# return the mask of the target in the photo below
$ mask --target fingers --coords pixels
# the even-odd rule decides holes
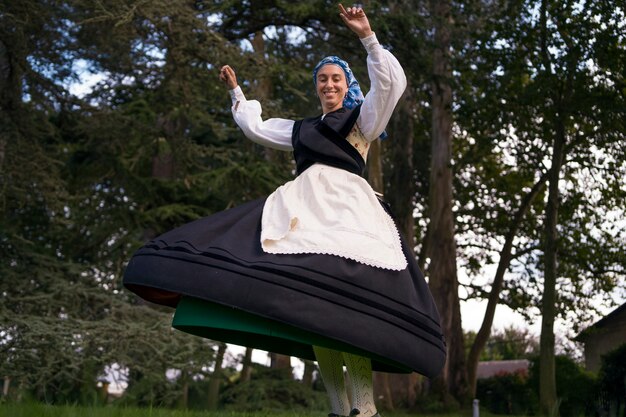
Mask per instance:
[[[361,6],[354,5],[353,7],[344,8],[344,6],[340,3],[339,5],[340,15],[342,18],[353,19],[357,19],[361,18],[365,16],[365,12],[363,10]]]
[[[234,72],[230,66],[226,65],[225,65],[220,68],[220,78],[226,78],[231,75],[234,75]]]
[[[237,86],[237,81],[235,72],[229,65],[225,65],[220,68],[219,75],[220,80],[223,81],[231,90]]]
[[[226,65],[222,67],[221,67],[220,71],[219,76],[222,81],[227,81],[235,78],[235,72],[230,66]]]

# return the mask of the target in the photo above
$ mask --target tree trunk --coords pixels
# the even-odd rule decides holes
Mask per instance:
[[[476,392],[476,378],[479,359],[490,336],[496,309],[499,302],[500,294],[503,284],[505,274],[510,264],[512,253],[513,242],[522,221],[524,217],[535,198],[543,188],[548,178],[548,174],[544,174],[524,197],[510,224],[509,229],[505,237],[505,242],[499,254],[499,262],[495,276],[492,285],[484,318],[480,328],[472,345],[468,356],[467,365],[470,398],[475,398]]]
[[[208,398],[207,405],[209,410],[216,410],[219,402],[219,391],[222,378],[222,369],[223,361],[227,346],[225,343],[220,343],[218,346],[218,351],[216,356],[214,369],[213,373],[209,382],[208,393]]]
[[[390,126],[391,137],[386,151],[391,167],[387,171],[388,185],[385,198],[390,205],[401,235],[405,239],[412,254],[414,254],[415,242],[414,218],[413,216],[416,187],[414,175],[413,158],[414,119],[413,115],[414,99],[410,84],[399,102]]]
[[[380,140],[377,139],[371,142],[369,151],[367,157],[367,167],[368,165],[367,178],[370,185],[377,193],[385,194],[385,189],[383,167],[383,148]],[[383,373],[373,372],[373,380],[379,404],[382,408],[388,410],[393,410],[393,400],[390,387],[388,374]],[[392,133],[395,139],[396,134]]]
[[[152,177],[160,179],[172,179],[174,176],[174,158],[171,149],[171,147],[165,138],[160,138],[157,140],[155,154],[152,161]],[[176,132],[167,131],[168,134],[174,135]],[[172,142],[176,140],[172,135],[171,137]]]
[[[385,154],[390,166],[387,170],[385,195],[385,199],[390,205],[400,233],[407,243],[411,254],[415,256],[415,221],[414,214],[416,188],[413,159],[414,130],[415,120],[414,112],[415,108],[415,100],[410,83],[397,106],[394,117],[390,124],[390,139]],[[410,375],[398,374],[391,374],[387,378],[392,387],[406,385],[406,401],[410,408],[415,405],[417,400],[417,389],[420,379],[420,375],[415,373]]]
[[[384,188],[382,164],[382,148],[380,140],[375,140],[370,144],[370,148],[367,157],[367,163],[368,169],[367,173],[368,181],[373,190],[380,193],[384,193]]]
[[[258,80],[257,88],[255,90],[255,94],[258,100],[262,101],[271,99],[272,93],[272,83],[270,78],[266,75],[262,75]],[[263,62],[265,59],[265,41],[263,37],[263,32],[259,30],[260,31],[255,32],[251,42],[258,62]],[[270,354],[272,368],[283,369],[291,368],[291,357],[274,353]],[[275,161],[277,157],[276,153],[273,149],[265,147],[263,151],[265,159],[269,162]]]
[[[272,79],[266,74],[262,74],[260,78],[257,81],[257,85],[254,94],[259,101],[263,102],[272,98]],[[266,52],[265,41],[263,37],[263,32],[259,30],[254,33],[251,43],[256,56],[259,63],[265,61],[265,56]],[[269,162],[274,162],[277,156],[277,151],[264,146],[263,151],[265,159]]]
[[[554,325],[556,314],[556,283],[558,271],[557,262],[558,232],[557,227],[560,195],[559,190],[559,183],[560,173],[564,159],[566,138],[564,122],[566,105],[564,106],[560,92],[554,91],[552,101],[558,106],[555,119],[555,134],[552,147],[551,166],[548,176],[548,199],[545,210],[544,251],[544,285],[541,304],[542,321],[541,325],[539,371],[539,392],[540,412],[546,416],[558,415],[557,403],[554,348],[555,348]],[[542,0],[540,10],[541,54],[545,70],[549,76],[554,76],[552,69],[548,43],[548,7],[547,0]]]
[[[253,349],[249,347],[245,350],[245,354],[242,365],[241,378],[241,382],[249,382],[251,378],[252,372],[252,357]]]
[[[540,384],[540,404],[542,413],[548,416],[555,415],[557,403],[555,368],[555,358],[554,323],[556,315],[556,283],[558,271],[557,262],[558,230],[557,231],[560,192],[559,191],[559,178],[564,157],[565,135],[563,124],[559,119],[553,144],[553,151],[549,176],[548,200],[546,206],[545,225],[544,274],[544,286],[541,305],[542,315],[540,342],[540,362],[539,366]]]
[[[183,409],[187,409],[188,407],[189,393],[189,376],[187,372],[186,371],[182,371],[181,377],[182,383],[182,393],[179,408]]]
[[[291,371],[291,357],[289,356],[284,355],[275,353],[270,353],[270,358],[271,362],[270,367],[274,369],[290,369]]]
[[[459,402],[465,403],[467,395],[467,378],[465,364],[464,341],[461,323],[458,289],[453,204],[451,157],[452,147],[452,99],[450,55],[451,17],[451,6],[449,0],[442,1],[430,0],[431,11],[434,21],[435,44],[433,54],[432,111],[432,146],[429,202],[430,224],[428,239],[429,277],[429,284],[441,315],[442,325],[447,344],[447,359],[442,378],[437,385],[444,401],[448,401],[448,394],[453,395]]]
[[[303,373],[302,384],[308,387],[312,387],[313,381],[313,373],[316,368],[315,364],[313,361],[307,360],[303,360],[303,361],[305,365],[304,371]]]
[[[100,405],[104,405],[108,404],[109,392],[110,383],[106,381],[103,381],[102,384],[98,393],[98,402]]]
[[[11,54],[6,44],[0,39],[0,90],[2,93],[0,95],[0,174],[4,173],[4,162],[7,151],[7,147],[11,140],[19,118],[15,117],[15,113],[21,108],[21,101],[22,91],[20,79],[21,73],[19,65],[14,65],[11,58]]]
[[[377,399],[378,405],[381,409],[389,411],[394,411],[394,400],[390,386],[389,373],[381,372],[374,372],[373,376],[374,382],[374,386],[376,387],[375,394],[375,398]]]
[[[252,46],[258,62],[262,62],[265,61],[265,52],[266,54],[265,42],[262,31],[256,31],[251,41]],[[272,92],[272,84],[271,79],[266,75],[264,75],[258,79],[257,89],[256,87],[255,91],[255,95],[260,99],[267,99],[271,98]]]
[[[417,400],[418,396],[422,394],[422,376],[416,373],[412,373],[408,375],[407,394],[407,406],[410,408],[414,408],[417,404]]]

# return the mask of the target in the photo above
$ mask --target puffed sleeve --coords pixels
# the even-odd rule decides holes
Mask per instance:
[[[235,122],[240,127],[247,138],[258,144],[275,149],[288,151],[292,150],[292,142],[291,138],[294,121],[292,120],[277,118],[272,118],[265,120],[261,119],[262,109],[260,103],[256,100],[247,100],[239,85],[234,89],[229,91],[233,102],[232,111]]]
[[[406,87],[407,83],[405,74],[398,60],[388,51],[383,48],[374,34],[360,40],[368,53],[367,66],[371,85],[368,94],[365,96],[357,123],[366,139],[372,141],[379,137],[387,125],[395,107]]]

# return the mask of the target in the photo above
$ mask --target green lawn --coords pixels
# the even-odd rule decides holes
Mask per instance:
[[[0,417],[326,417],[326,413],[314,412],[309,413],[295,412],[256,412],[252,413],[232,412],[220,412],[184,411],[161,409],[151,409],[125,408],[112,406],[108,407],[96,407],[52,406],[40,404],[0,404]],[[450,414],[411,414],[395,412],[382,413],[384,417],[471,417],[471,411]],[[493,415],[481,410],[480,417],[493,417]],[[508,416],[512,417],[523,417],[521,416]]]

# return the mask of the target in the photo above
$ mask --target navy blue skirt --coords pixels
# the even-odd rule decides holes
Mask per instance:
[[[265,199],[259,199],[184,225],[153,239],[135,253],[125,271],[124,286],[149,301],[178,308],[173,325],[182,330],[216,340],[253,347],[313,360],[312,344],[360,354],[371,358],[375,370],[398,372],[415,371],[429,377],[437,375],[444,365],[446,354],[438,313],[423,275],[406,246],[406,241],[402,243],[409,266],[403,271],[394,271],[376,268],[336,256],[313,254],[270,254],[263,252],[260,243],[261,216]]]

